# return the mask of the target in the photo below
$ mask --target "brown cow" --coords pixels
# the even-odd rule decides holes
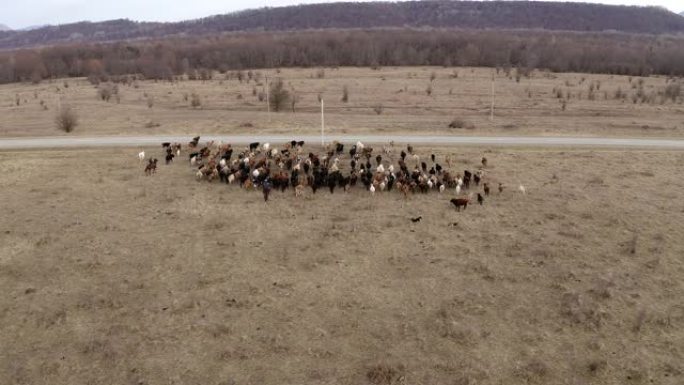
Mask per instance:
[[[462,206],[464,210],[466,209],[469,202],[469,198],[455,198],[450,201],[455,207],[457,211],[461,211],[460,210]]]

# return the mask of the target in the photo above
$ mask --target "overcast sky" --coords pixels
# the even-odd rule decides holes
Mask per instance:
[[[123,18],[140,21],[174,21],[192,19],[250,8],[258,8],[266,6],[279,6],[296,4],[330,2],[322,0],[169,0],[0,0],[0,24],[4,24],[14,29],[24,28],[30,26],[49,24],[61,24],[85,20],[96,21]],[[659,5],[678,13],[684,11],[684,2],[680,0],[612,0],[594,1],[588,1],[612,4],[647,5]]]

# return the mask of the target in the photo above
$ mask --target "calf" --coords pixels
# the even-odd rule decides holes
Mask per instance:
[[[469,198],[455,198],[450,201],[455,207],[457,211],[460,211],[462,206],[464,210],[466,209],[469,202]]]

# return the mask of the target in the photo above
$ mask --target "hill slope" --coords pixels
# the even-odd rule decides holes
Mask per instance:
[[[480,29],[536,29],[578,31],[614,31],[655,34],[672,33],[684,33],[684,20],[676,14],[658,7],[641,7],[613,6],[597,4],[513,1],[471,2],[437,1],[407,1],[409,2],[332,3],[258,9],[176,23],[154,23],[117,20],[95,23],[85,22],[41,28],[29,31],[12,31],[0,32],[0,48],[6,49],[71,42],[96,42],[146,38],[157,38],[176,35],[199,35],[226,32],[263,30],[278,31],[332,28],[348,29],[353,28],[422,27]]]
[[[12,29],[7,26],[3,24],[0,24],[0,31],[12,31],[10,30]]]

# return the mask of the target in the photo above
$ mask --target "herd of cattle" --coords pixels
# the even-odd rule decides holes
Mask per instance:
[[[398,150],[392,141],[379,151],[358,142],[346,150],[344,144],[336,142],[326,146],[322,154],[304,151],[304,141],[292,141],[279,148],[256,142],[239,149],[227,144],[211,141],[200,147],[199,136],[187,144],[190,150],[188,158],[195,171],[196,180],[217,181],[229,184],[237,184],[246,189],[260,189],[266,202],[273,189],[285,192],[289,187],[294,190],[295,196],[300,197],[309,187],[314,194],[320,189],[328,189],[332,195],[337,187],[346,191],[359,186],[372,194],[397,190],[405,196],[416,193],[426,194],[432,191],[443,193],[448,189],[456,192],[456,197],[450,201],[458,211],[466,209],[471,200],[476,199],[481,206],[486,196],[490,195],[491,187],[486,175],[487,159],[483,157],[477,170],[464,170],[462,174],[447,170],[452,166],[452,159],[448,156],[444,158],[445,169],[434,154],[423,161],[410,144]],[[173,162],[174,158],[180,156],[182,144],[166,142],[162,143],[166,164]],[[150,176],[156,172],[157,158],[151,158],[145,166],[145,173]],[[140,162],[145,161],[145,151],[138,154]],[[505,185],[498,183],[497,190],[502,193]],[[517,189],[524,194],[526,189],[521,185]],[[343,167],[343,162],[349,165]]]

